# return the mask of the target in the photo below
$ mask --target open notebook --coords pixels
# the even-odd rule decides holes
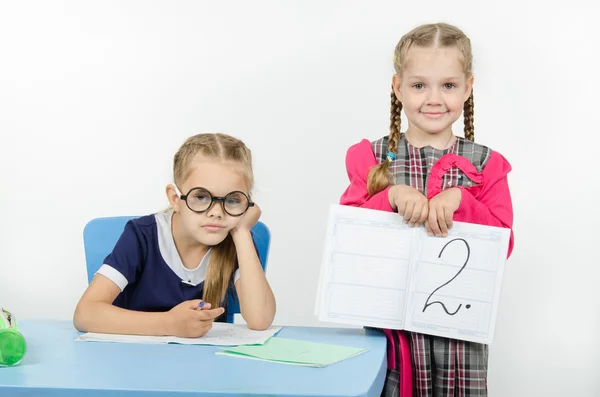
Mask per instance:
[[[204,336],[197,338],[183,338],[172,336],[149,336],[93,333],[86,333],[77,337],[75,341],[102,342],[133,343],[160,344],[164,344],[168,343],[181,344],[232,346],[251,344],[262,344],[278,332],[282,328],[273,326],[263,331],[257,331],[248,329],[246,325],[241,324],[219,323],[213,323],[211,330]]]
[[[418,228],[405,225],[399,214],[347,206],[331,205],[315,311],[321,321],[406,330],[487,344],[492,342],[504,268],[510,236],[510,229],[456,222],[446,238],[428,236],[424,227]]]

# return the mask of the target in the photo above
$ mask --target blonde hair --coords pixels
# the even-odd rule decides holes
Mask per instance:
[[[401,77],[405,66],[408,51],[413,46],[428,48],[433,47],[451,47],[459,50],[464,72],[466,76],[472,75],[472,53],[470,39],[457,27],[444,23],[420,25],[403,36],[396,46],[394,57],[394,67],[397,74]],[[396,96],[392,87],[390,114],[390,131],[387,151],[396,154],[398,143],[400,139],[400,128],[402,104]],[[386,188],[390,183],[390,159],[372,168],[369,173],[367,182],[369,197]],[[473,90],[465,103],[463,109],[464,135],[466,139],[474,141],[474,111]]]
[[[174,182],[179,186],[188,178],[192,170],[191,166],[195,157],[199,154],[208,158],[239,163],[241,171],[248,187],[248,195],[252,190],[254,182],[252,167],[252,159],[251,152],[242,141],[226,134],[218,133],[206,133],[193,136],[186,140],[174,156],[173,169]],[[211,304],[212,308],[220,307],[225,300],[234,270],[237,257],[234,243],[230,234],[222,242],[212,248],[203,289],[203,300]]]

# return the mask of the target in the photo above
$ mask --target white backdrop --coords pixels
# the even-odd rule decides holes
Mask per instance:
[[[546,2],[505,1],[483,6],[476,2],[324,1],[265,2],[151,1],[0,1],[0,207],[4,211],[0,228],[0,302],[22,318],[69,319],[86,282],[81,230],[91,217],[151,213],[165,208],[164,186],[170,182],[172,156],[185,138],[198,132],[223,131],[244,139],[255,155],[256,199],[274,236],[267,273],[279,303],[276,323],[287,325],[320,325],[313,311],[328,204],[336,202],[348,183],[343,162],[347,147],[363,138],[374,139],[387,134],[393,48],[403,33],[422,22],[447,21],[464,29],[474,42],[476,139],[505,155],[514,167],[509,179],[514,201],[516,246],[506,270],[495,341],[490,350],[490,396],[596,396],[600,394],[600,330],[598,202],[598,108],[600,31],[593,23],[591,5],[570,1],[551,6]]]

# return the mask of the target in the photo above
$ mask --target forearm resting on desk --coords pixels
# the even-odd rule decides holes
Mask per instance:
[[[107,278],[101,275],[97,275],[83,295],[76,308],[73,320],[75,328],[83,332],[109,333],[158,336],[169,335],[167,313],[153,313],[128,310],[112,305],[112,301],[117,297],[120,292],[119,288]]]
[[[118,334],[161,336],[173,334],[167,331],[168,323],[166,317],[166,313],[161,313],[141,312],[123,309],[104,302],[89,302],[78,305],[74,317],[74,325],[77,330],[84,332],[111,333]]]

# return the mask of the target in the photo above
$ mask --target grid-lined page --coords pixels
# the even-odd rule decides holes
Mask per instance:
[[[321,321],[397,329],[403,329],[407,278],[412,239],[416,230],[402,223],[402,219],[398,214],[343,206],[332,206],[326,238],[317,306],[317,312]]]
[[[488,344],[492,342],[504,268],[510,235],[509,229],[455,222],[447,237],[429,237],[423,229],[419,229],[410,278],[408,296],[410,297],[406,316],[405,330]]]

